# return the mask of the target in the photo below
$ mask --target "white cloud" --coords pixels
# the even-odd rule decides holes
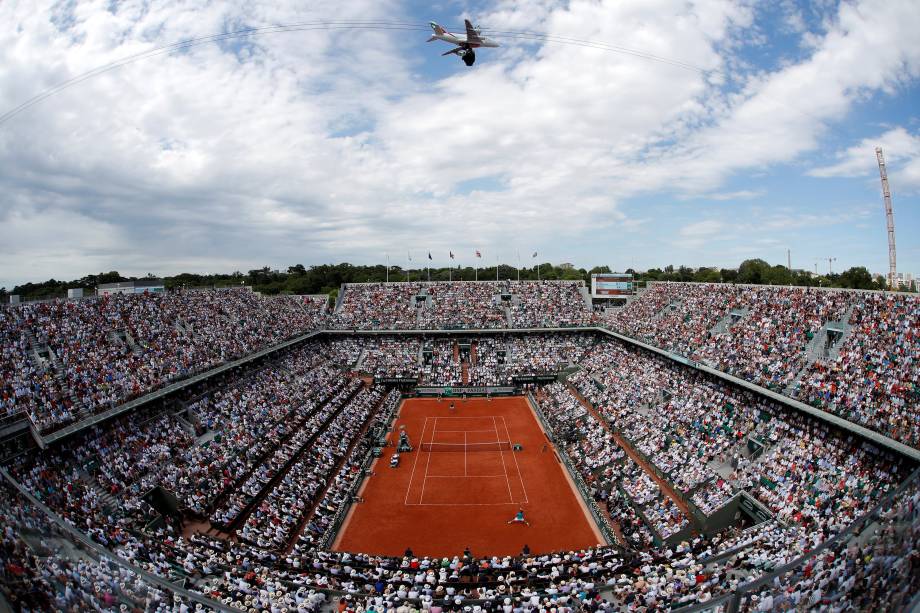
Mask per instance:
[[[902,127],[898,127],[873,138],[867,138],[837,154],[837,161],[830,165],[814,168],[808,171],[809,175],[822,178],[841,177],[865,177],[879,174],[875,147],[882,147],[890,182],[899,189],[906,190],[920,188],[920,135],[912,134]]]
[[[724,231],[726,227],[726,222],[715,220],[703,220],[705,221],[695,222],[682,227],[679,232],[680,236],[691,238],[708,237]]]
[[[21,248],[0,264],[0,282],[36,277],[22,263],[70,226],[91,237],[95,223],[109,239],[105,250],[77,240],[66,253],[47,248],[46,269],[60,278],[113,267],[129,273],[217,270],[335,260],[380,261],[382,252],[424,242],[423,250],[531,242],[536,246],[571,244],[608,227],[642,230],[649,215],[628,212],[622,202],[637,195],[669,193],[729,201],[761,197],[762,187],[724,190],[727,177],[794,160],[817,147],[827,124],[840,119],[869,91],[895,92],[920,71],[919,17],[912,2],[871,0],[842,6],[807,60],[771,73],[750,72],[739,52],[754,27],[755,10],[735,2],[652,0],[505,0],[477,18],[487,28],[536,30],[550,35],[604,41],[701,66],[709,75],[629,55],[575,45],[527,43],[503,38],[503,48],[482,51],[473,70],[438,55],[437,45],[424,46],[425,33],[394,31],[314,31],[278,34],[200,47],[127,66],[67,89],[0,126],[0,184],[17,222],[0,225],[0,243]],[[240,27],[331,19],[408,19],[396,0],[287,4],[132,1],[112,5],[102,0],[63,5],[50,2],[0,3],[0,53],[0,113],[48,87],[104,63],[166,43]],[[699,240],[709,221],[678,233],[684,241]],[[434,61],[452,67],[446,79],[431,78]],[[920,168],[906,162],[898,172],[920,178]],[[467,189],[483,178],[490,178],[488,190]],[[17,232],[37,247],[9,242]]]
[[[727,201],[748,200],[758,198],[763,196],[766,194],[766,190],[760,189],[755,190],[740,190],[728,192],[717,192],[704,195],[703,197],[711,200],[720,201]]]

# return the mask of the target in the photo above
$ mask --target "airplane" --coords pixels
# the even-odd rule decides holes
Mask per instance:
[[[486,47],[499,47],[499,44],[480,35],[480,30],[476,29],[469,20],[465,19],[466,37],[451,33],[433,21],[429,23],[434,33],[427,42],[439,40],[453,44],[458,46],[442,54],[442,56],[455,54],[462,59],[467,66],[472,66],[475,61],[475,48]]]

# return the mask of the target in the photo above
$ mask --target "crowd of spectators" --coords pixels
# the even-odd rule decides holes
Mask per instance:
[[[319,496],[345,458],[360,431],[382,400],[384,393],[381,387],[340,394],[311,419],[316,425],[309,422],[300,430],[308,436],[308,442],[301,445],[288,459],[300,457],[293,466],[288,466],[280,482],[274,486],[248,518],[239,533],[239,537],[265,549],[284,550],[293,539],[294,535],[317,502]]]
[[[188,376],[320,327],[326,306],[323,298],[295,296],[266,297],[246,289],[224,289],[142,294],[116,294],[94,298],[27,303],[3,309],[0,318],[0,339],[4,343],[0,370],[12,373],[2,391],[5,412],[25,409],[38,428],[46,431],[121,403]]]
[[[456,328],[469,329],[487,329],[508,327],[507,315],[501,299],[501,285],[496,283],[479,283],[457,282],[455,283],[433,283],[425,285],[424,290],[429,298],[419,312],[419,328],[424,329]]]
[[[143,580],[137,573],[115,563],[106,556],[85,549],[51,521],[45,514],[3,480],[0,484],[0,593],[13,611],[117,611],[142,611],[159,612],[195,610],[186,599]]]
[[[803,401],[826,409],[851,421],[859,423],[916,447],[920,445],[920,421],[916,412],[920,404],[920,299],[912,295],[870,293],[861,295],[855,305],[850,322],[852,329],[834,358],[818,358],[798,384],[793,395]]]
[[[418,325],[419,310],[423,305],[417,298],[422,290],[423,283],[370,283],[346,285],[333,314],[329,317],[329,326],[333,328],[366,330],[371,329],[416,329]]]
[[[540,395],[542,412],[553,429],[555,439],[570,459],[584,480],[596,502],[605,505],[606,513],[625,543],[637,548],[646,548],[652,544],[654,537],[650,528],[654,528],[659,536],[659,542],[671,536],[670,523],[664,520],[672,511],[667,499],[662,497],[659,487],[625,452],[617,443],[608,429],[592,416],[576,397],[562,383],[552,383]],[[652,521],[652,525],[643,520],[637,510],[645,506],[645,517]],[[677,515],[686,523],[686,518],[677,509]]]
[[[248,610],[315,610],[325,605],[324,589],[343,592],[340,610],[358,611],[406,606],[452,610],[473,604],[483,610],[654,609],[709,601],[833,539],[896,487],[911,467],[877,447],[666,358],[586,334],[481,337],[469,346],[469,382],[503,382],[514,376],[581,367],[567,381],[539,389],[536,395],[559,450],[566,455],[618,535],[619,545],[585,551],[512,557],[398,558],[329,552],[325,548],[362,477],[368,446],[358,439],[369,422],[395,407],[399,397],[348,374],[355,366],[379,376],[419,375],[419,382],[456,385],[463,381],[459,348],[454,340],[401,340],[391,336],[310,341],[171,405],[130,413],[82,433],[51,451],[23,455],[10,466],[16,478],[71,525],[143,569],[169,579],[181,577],[215,598]],[[295,324],[316,327],[321,317],[295,297],[268,308],[259,295],[233,289],[226,304],[215,294],[84,301],[0,312],[5,377],[0,392],[4,410],[52,411],[44,401],[58,394],[61,412],[108,404],[140,392],[124,387],[127,380],[152,388],[168,380],[157,365],[175,334],[177,355],[214,364],[290,337]],[[796,389],[803,399],[907,438],[916,434],[916,364],[917,300],[876,294],[827,296],[801,290],[750,292],[747,288],[721,289],[712,295],[695,287],[683,297],[655,289],[654,300],[670,311],[655,320],[683,333],[692,345],[672,347],[763,384],[786,386],[795,378],[771,366],[807,367],[797,353],[826,322],[850,316],[853,328],[834,359],[818,361]],[[916,573],[918,555],[903,542],[917,536],[917,487],[883,514],[883,524],[868,540],[848,541],[815,558],[745,603],[753,611],[779,603],[814,606],[888,598]],[[106,608],[143,601],[153,610],[185,607],[157,590],[132,591],[136,577],[113,564],[36,559],[21,536],[26,517],[2,510],[4,572],[29,579],[34,609],[55,601],[62,608]],[[440,300],[454,309],[481,290],[417,285],[401,307],[387,285],[370,288],[381,309],[353,295],[346,311],[355,323],[375,315],[385,328],[410,313],[413,325],[467,325],[505,302],[491,294],[483,313],[451,322],[431,308]],[[585,302],[578,284],[506,284],[514,326],[545,324],[544,316],[516,315],[520,303],[543,309],[556,324],[575,325]],[[684,505],[710,516],[744,490],[777,518],[745,531],[701,536]],[[181,527],[158,517],[143,495],[156,484],[174,492],[186,514],[234,536],[184,535]],[[84,367],[78,362],[82,345],[103,343]],[[31,353],[35,342],[54,352],[45,366]],[[847,392],[858,381],[879,410]],[[746,444],[754,438],[765,446],[762,455],[752,456]],[[732,348],[731,359],[716,355],[717,340]],[[65,389],[78,399],[68,408]]]
[[[555,374],[575,365],[595,340],[591,334],[569,334],[549,333],[473,338],[461,354],[458,341],[450,339],[424,340],[414,337],[380,336],[362,337],[345,341],[353,351],[356,368],[380,378],[421,379],[425,384],[454,385],[465,383],[476,386],[500,386],[513,384],[514,377]],[[463,380],[463,361],[467,363],[468,380]]]
[[[27,335],[28,330],[17,309],[10,307],[0,307],[0,419],[12,419],[28,415],[35,419],[42,415],[45,420],[57,421],[72,419],[73,402],[60,377],[55,376],[49,360],[33,351]]]
[[[350,284],[346,286],[336,313],[326,313],[326,297],[296,296],[266,297],[244,288],[113,295],[96,298],[30,303],[0,308],[0,417],[27,414],[40,431],[49,431],[207,369],[310,330],[326,327],[353,329],[388,329],[509,328],[603,324],[613,329],[796,398],[913,445],[920,444],[920,424],[914,408],[920,403],[920,369],[917,365],[920,300],[913,295],[790,287],[655,283],[624,307],[592,314],[581,282],[558,281]],[[501,363],[487,342],[480,349],[481,366],[471,359],[469,380],[482,383],[499,382],[520,373],[514,361]],[[381,374],[401,370],[394,376],[412,376],[401,359],[382,352],[369,357]],[[559,370],[558,352],[551,352],[542,363],[539,355],[530,356],[523,371]],[[329,343],[355,364],[364,347],[359,343]],[[446,380],[463,381],[447,363],[440,365]],[[533,345],[524,341],[523,352],[505,348],[507,355],[524,355]],[[828,323],[843,331],[827,334]]]
[[[454,340],[436,339],[426,343],[423,348],[423,355],[427,356],[421,366],[420,383],[425,384],[456,386],[463,383],[462,366],[459,356],[459,350]]]
[[[422,342],[416,338],[382,337],[371,337],[365,339],[365,349],[361,370],[370,373],[379,378],[418,378],[420,369],[420,361]]]
[[[579,326],[590,322],[592,315],[592,308],[583,283],[568,281],[544,281],[540,282],[524,281],[522,282],[509,282],[512,299],[511,315],[513,327],[520,328],[558,327]]]
[[[920,445],[920,424],[915,407],[920,406],[920,299],[917,295],[789,287],[667,283],[655,283],[625,307],[599,316],[602,322],[614,330],[697,361],[829,411],[914,446]]]
[[[222,502],[261,465],[271,451],[298,432],[297,424],[302,423],[312,415],[317,406],[332,397],[348,384],[329,367],[321,366],[297,378],[279,367],[266,367],[258,370],[245,380],[204,395],[190,404],[189,414],[207,429],[210,439],[206,444],[196,445],[177,457],[162,476],[164,486],[173,491],[185,507],[202,516],[211,515],[216,504],[225,508],[214,520],[225,521],[227,508]]]
[[[920,537],[920,485],[915,483],[879,511],[878,521],[868,524],[857,537],[843,540],[823,551],[808,557],[791,571],[777,577],[763,588],[745,599],[742,610],[765,612],[779,610],[833,610],[838,609],[892,611],[905,609],[920,588],[920,557],[916,545]]]
[[[592,310],[582,281],[487,281],[477,282],[460,281],[454,282],[367,283],[346,285],[339,305],[329,319],[332,328],[362,330],[379,329],[492,329],[577,326],[592,322]]]

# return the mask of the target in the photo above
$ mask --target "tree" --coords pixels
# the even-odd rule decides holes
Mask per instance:
[[[719,283],[721,279],[719,270],[709,267],[700,267],[694,274],[693,280],[697,282],[710,283]]]
[[[738,282],[750,284],[760,284],[768,282],[764,279],[768,276],[769,264],[765,261],[761,259],[750,259],[741,263],[738,270]]]
[[[840,283],[842,287],[857,289],[876,289],[876,284],[868,270],[864,267],[852,267],[840,274]]]
[[[770,267],[764,272],[764,278],[762,282],[775,285],[791,285],[792,277],[789,270],[785,266],[777,265],[776,266]]]
[[[733,269],[724,269],[724,268],[720,270],[720,276],[723,282],[728,283],[733,283],[737,282],[738,278],[738,271]]]

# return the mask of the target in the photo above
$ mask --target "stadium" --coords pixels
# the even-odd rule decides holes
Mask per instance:
[[[78,562],[52,556],[65,583],[91,577],[97,587],[73,586],[104,603],[157,602],[220,610],[317,609],[339,600],[427,606],[519,606],[580,608],[592,600],[686,610],[753,610],[778,593],[815,607],[843,590],[852,608],[902,607],[917,589],[909,561],[916,533],[917,471],[916,367],[911,353],[882,364],[854,358],[869,345],[887,353],[917,348],[897,340],[917,329],[920,303],[915,295],[732,284],[650,283],[618,308],[593,309],[590,290],[580,281],[348,283],[333,306],[322,296],[262,296],[247,288],[113,294],[79,300],[25,303],[3,309],[6,455],[3,489],[6,527],[22,530],[20,555],[49,555],[35,534],[52,535],[83,551]],[[32,607],[51,607],[51,593],[20,595]],[[816,583],[825,587],[817,602],[808,602]],[[73,361],[81,345],[97,349]],[[857,563],[871,550],[873,564]]]
[[[463,2],[467,14],[426,15],[414,3],[355,0],[345,3],[63,2],[0,2],[0,92],[0,612],[457,613],[920,611],[920,295],[910,269],[918,260],[920,13],[904,0],[813,3],[578,1]]]

